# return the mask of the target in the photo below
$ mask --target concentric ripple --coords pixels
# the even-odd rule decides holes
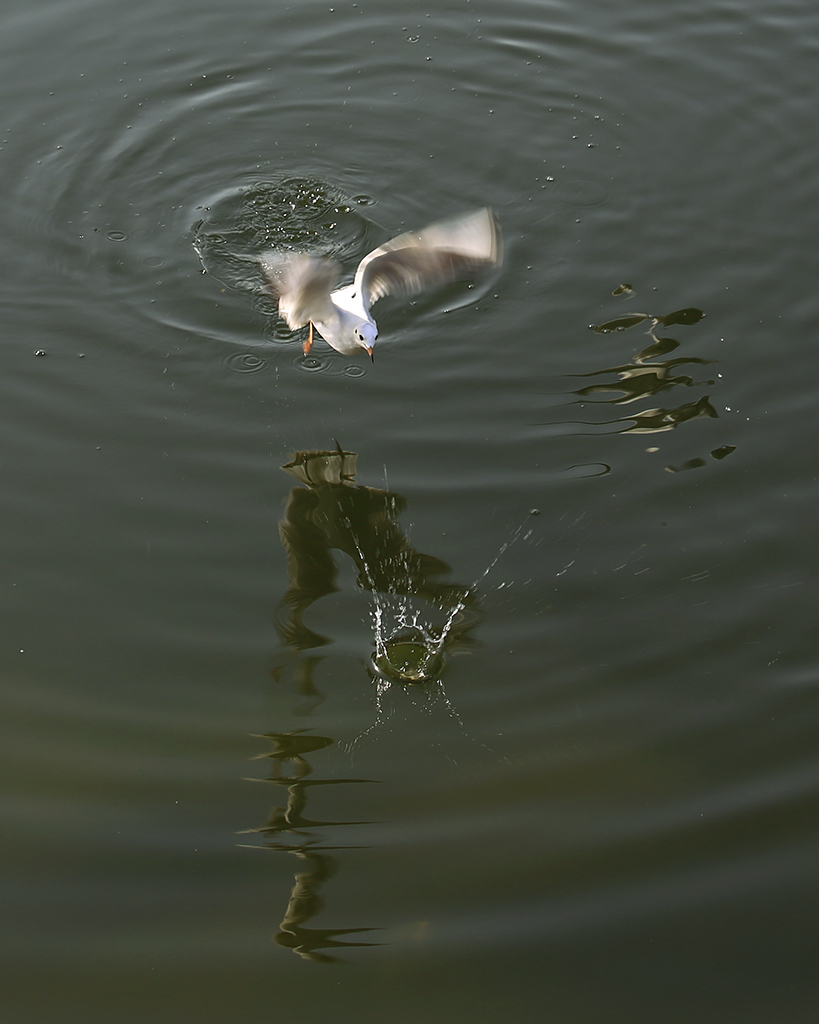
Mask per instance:
[[[367,369],[360,364],[348,362],[346,358],[326,349],[316,354],[315,347],[308,356],[300,353],[291,360],[291,365],[300,372],[310,374],[321,373],[332,376],[361,377],[367,375]]]
[[[207,215],[192,225],[193,244],[206,273],[235,290],[250,293],[261,312],[268,314],[275,311],[275,305],[268,294],[258,256],[266,249],[305,251],[345,261],[365,252],[371,227],[357,211],[369,198],[364,196],[348,199],[337,187],[315,178],[282,175],[228,189],[201,205]],[[285,334],[276,340],[287,340],[293,335]]]
[[[225,365],[234,372],[239,373],[256,373],[265,369],[268,364],[268,360],[257,355],[251,352],[244,352],[240,353],[232,353],[223,360]]]

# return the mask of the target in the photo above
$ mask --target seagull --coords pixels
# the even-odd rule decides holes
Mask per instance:
[[[269,250],[259,257],[271,290],[278,298],[279,313],[293,331],[309,324],[309,335],[303,346],[305,356],[312,348],[315,328],[330,346],[345,355],[351,355],[363,349],[373,358],[373,348],[379,332],[369,307],[386,295],[406,298],[427,289],[469,278],[479,271],[499,266],[502,260],[502,236],[496,216],[491,209],[484,208],[430,224],[420,231],[404,233],[383,244],[364,257],[359,264],[352,284],[337,288],[342,266],[336,260],[308,254]]]

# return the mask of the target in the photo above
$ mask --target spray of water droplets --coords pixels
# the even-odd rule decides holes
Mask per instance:
[[[414,703],[428,713],[441,704],[461,730],[465,730],[464,723],[448,696],[440,675],[445,647],[459,618],[465,611],[470,599],[474,599],[481,583],[487,578],[513,544],[520,540],[529,540],[534,532],[530,524],[531,517],[539,512],[534,508],[513,531],[489,564],[447,609],[437,609],[446,613],[441,624],[434,623],[433,607],[412,594],[379,591],[350,521],[345,521],[354,540],[363,570],[363,576],[372,595],[371,617],[375,649],[374,664],[388,662],[389,644],[398,637],[410,634],[426,648],[425,665],[434,669],[428,677],[423,675],[414,681],[423,682],[423,686],[400,686]],[[345,747],[351,752],[367,736],[386,725],[395,711],[389,695],[395,684],[410,681],[392,678],[382,670],[373,673],[375,689],[375,721]]]

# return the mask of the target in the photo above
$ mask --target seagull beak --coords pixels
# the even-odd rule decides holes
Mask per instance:
[[[312,319],[309,322],[309,334],[308,338],[303,345],[303,352],[306,357],[309,354],[313,346],[314,334],[314,329]]]
[[[373,347],[366,347],[366,350],[371,359],[374,363],[374,354]]]

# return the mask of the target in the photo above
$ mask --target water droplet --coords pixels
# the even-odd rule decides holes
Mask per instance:
[[[301,370],[310,373],[320,372],[328,368],[332,364],[328,358],[318,358],[312,355],[299,355],[294,360],[294,365]]]

